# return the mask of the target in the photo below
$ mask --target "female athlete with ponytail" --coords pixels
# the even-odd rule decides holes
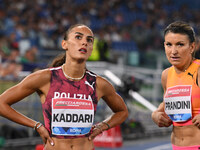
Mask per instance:
[[[102,132],[122,123],[128,117],[128,110],[123,100],[116,92],[111,84],[107,80],[96,74],[86,69],[86,62],[92,51],[93,47],[94,35],[90,28],[82,24],[76,24],[68,29],[62,42],[62,47],[66,52],[64,56],[54,60],[51,68],[37,71],[28,76],[18,84],[2,93],[0,96],[0,115],[19,124],[33,128],[39,133],[44,143],[44,150],[94,150],[93,140],[96,136],[102,133]],[[41,100],[44,119],[44,125],[23,115],[12,108],[11,105],[18,102],[34,92],[37,92]],[[110,117],[96,125],[93,125],[97,104],[101,97],[104,100],[114,113]]]

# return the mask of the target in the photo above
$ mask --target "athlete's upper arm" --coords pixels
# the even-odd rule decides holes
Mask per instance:
[[[3,102],[4,102],[10,105],[17,102],[21,100],[27,96],[39,90],[46,84],[50,81],[50,74],[49,70],[45,69],[47,70],[41,70],[36,72],[29,75],[21,81],[21,82],[14,86],[10,88],[0,95],[0,101]]]
[[[166,90],[166,86],[168,73],[169,68],[165,69],[162,73],[161,78],[161,83],[165,94]],[[164,111],[164,102],[162,102],[158,107],[156,111]]]
[[[161,78],[161,83],[165,94],[166,89],[166,86],[168,73],[169,68],[165,69],[162,73]]]
[[[97,90],[98,98],[103,98],[103,99],[108,105],[112,110],[113,112],[122,111],[127,109],[125,104],[123,100],[120,95],[117,94],[114,88],[111,84],[111,83],[107,81],[107,80],[103,78],[98,76],[97,79]]]

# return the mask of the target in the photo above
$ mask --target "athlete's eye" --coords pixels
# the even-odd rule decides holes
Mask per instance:
[[[76,39],[80,39],[83,38],[79,35],[76,35],[75,37]]]
[[[173,46],[171,45],[173,44],[169,43],[164,44],[168,47]]]
[[[177,43],[177,45],[181,47],[185,45],[182,43]]]
[[[90,43],[93,43],[93,39],[89,38],[86,40]]]

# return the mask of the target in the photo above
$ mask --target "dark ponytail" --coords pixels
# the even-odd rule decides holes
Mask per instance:
[[[66,60],[66,53],[64,53],[59,55],[52,61],[52,63],[48,66],[51,67],[58,67],[64,64]]]

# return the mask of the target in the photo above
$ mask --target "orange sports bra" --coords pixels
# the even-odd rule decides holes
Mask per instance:
[[[197,84],[197,75],[198,69],[200,65],[200,60],[194,60],[187,70],[185,72],[178,74],[176,73],[174,68],[173,66],[169,68],[168,73],[167,79],[166,88],[167,89],[164,96],[165,107],[165,111],[170,118],[172,119],[174,127],[175,126],[182,126],[191,125],[192,123],[192,118],[198,114],[200,113],[200,89],[198,85]]]

